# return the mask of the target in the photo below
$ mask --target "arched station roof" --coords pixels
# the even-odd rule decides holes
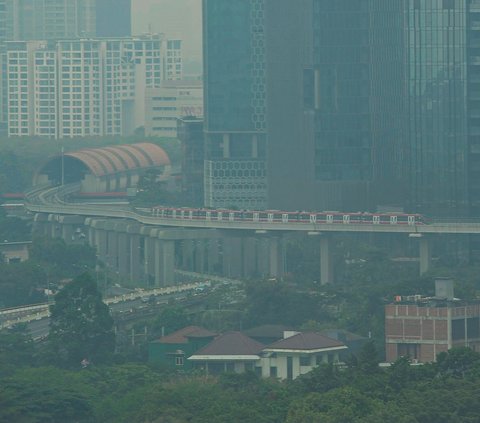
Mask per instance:
[[[65,158],[72,158],[80,161],[97,177],[101,177],[106,175],[124,172],[135,169],[170,165],[170,160],[166,152],[160,147],[154,144],[148,143],[139,143],[137,144],[114,146],[102,148],[86,149],[73,152],[68,152],[64,154]],[[49,160],[58,160],[59,156],[58,156]]]
[[[83,162],[95,176],[99,177],[134,169],[170,165],[170,159],[163,149],[155,144],[147,143],[138,143],[140,144],[124,145],[101,148],[80,150],[75,152],[65,153],[65,157],[70,157],[75,158]]]

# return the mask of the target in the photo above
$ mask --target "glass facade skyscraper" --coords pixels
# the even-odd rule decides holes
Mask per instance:
[[[412,202],[411,207],[417,211],[432,215],[466,215],[469,211],[468,176],[469,159],[468,118],[468,30],[469,12],[467,0],[437,0],[429,2],[419,1],[408,2],[405,13],[406,21],[406,79],[408,120],[406,124],[410,146],[410,166]]]
[[[264,208],[266,204],[266,176],[265,172],[266,144],[266,118],[264,15],[265,0],[244,0],[240,1],[204,0],[203,5],[204,31],[205,123],[205,202],[208,207]]]
[[[287,209],[374,210],[384,206],[435,216],[480,216],[480,0],[262,0],[204,0],[207,154],[230,161],[226,132],[254,135],[265,144],[265,159],[266,201],[269,208]],[[261,108],[254,110],[252,99],[260,101]],[[216,175],[210,173],[212,187]],[[254,74],[256,68],[265,73]]]

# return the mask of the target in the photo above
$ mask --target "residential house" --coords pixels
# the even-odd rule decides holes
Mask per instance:
[[[285,332],[284,339],[278,341],[264,348],[261,361],[262,377],[276,377],[282,379],[288,379],[292,380],[301,375],[309,372],[320,364],[334,364],[339,362],[339,352],[347,349],[347,346],[340,341],[332,339],[315,332],[307,332],[303,333],[290,331],[292,332]]]
[[[186,359],[200,349],[211,342],[215,338],[216,334],[198,326],[189,326],[175,332],[150,343],[148,352],[149,362],[176,368],[179,370],[184,370],[191,369],[192,365]]]
[[[219,336],[209,344],[187,359],[193,363],[196,369],[202,369],[209,374],[217,374],[225,372],[229,372],[242,373],[249,370],[260,372],[254,369],[260,365],[261,353],[264,345],[239,332],[228,332]]]

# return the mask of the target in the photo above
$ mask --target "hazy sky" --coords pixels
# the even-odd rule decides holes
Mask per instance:
[[[201,0],[132,0],[132,34],[136,35],[147,32],[160,32],[165,34],[170,37],[181,37],[184,41],[184,58],[190,59],[201,60]]]

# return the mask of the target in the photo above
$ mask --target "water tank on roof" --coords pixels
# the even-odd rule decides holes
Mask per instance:
[[[449,300],[453,300],[454,298],[454,284],[452,279],[448,278],[439,278],[435,280],[435,297]]]

